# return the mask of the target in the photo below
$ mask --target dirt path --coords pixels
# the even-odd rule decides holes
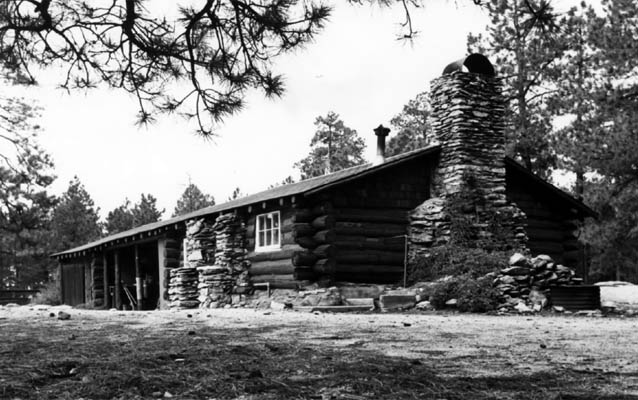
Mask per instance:
[[[169,398],[243,398],[389,399],[416,398],[449,399],[521,399],[638,399],[638,319],[566,317],[562,316],[506,317],[448,314],[318,314],[238,309],[186,312],[112,312],[68,310],[73,318],[64,322],[48,315],[58,308],[39,311],[19,307],[0,309],[0,398]]]

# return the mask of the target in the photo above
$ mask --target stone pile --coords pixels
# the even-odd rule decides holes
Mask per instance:
[[[548,305],[548,294],[550,286],[580,284],[582,280],[575,277],[575,273],[571,268],[555,263],[548,255],[541,255],[531,258],[518,253],[510,258],[508,267],[501,270],[494,280],[495,285],[500,297],[499,311],[504,312],[516,311],[520,312],[531,311],[539,311]]]
[[[248,269],[249,263],[246,259],[245,238],[245,226],[240,217],[234,213],[221,215],[217,218],[213,227],[215,238],[215,249],[213,262],[198,266],[199,278],[198,286],[200,307],[205,308],[218,308],[232,303],[232,292],[242,292],[237,288],[245,288],[249,287]]]
[[[199,305],[199,301],[197,299],[198,292],[197,287],[198,278],[196,269],[189,267],[181,267],[170,270],[170,280],[168,292],[170,304],[170,308],[195,308]]]
[[[195,308],[199,305],[198,294],[198,266],[209,264],[214,260],[215,248],[215,237],[214,224],[205,218],[197,220],[192,220],[187,222],[185,245],[186,260],[180,268],[171,270],[171,275],[168,294],[171,308]]]

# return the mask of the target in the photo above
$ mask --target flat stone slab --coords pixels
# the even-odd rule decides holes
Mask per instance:
[[[340,286],[339,291],[344,298],[371,298],[378,299],[385,289],[385,287],[381,285],[354,285],[352,286]]]
[[[310,312],[330,312],[334,313],[351,312],[363,312],[372,311],[375,307],[368,305],[340,305],[338,306],[320,306],[308,307]]]
[[[386,310],[406,309],[413,308],[416,304],[416,295],[400,294],[390,294],[388,295],[381,295],[379,299],[380,308],[385,311]]]
[[[374,299],[372,298],[347,298],[349,299],[344,299],[344,305],[350,305],[367,306],[371,308],[374,308]]]

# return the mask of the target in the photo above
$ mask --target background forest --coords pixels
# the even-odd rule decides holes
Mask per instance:
[[[493,61],[504,83],[509,109],[507,116],[507,153],[533,172],[561,186],[583,200],[600,214],[597,220],[587,220],[578,234],[589,255],[590,281],[614,279],[638,282],[638,66],[638,6],[634,0],[608,0],[590,5],[584,2],[566,13],[558,14],[547,1],[483,0],[479,6],[489,11],[490,23],[484,34],[468,36],[468,52],[481,52]],[[241,14],[244,22],[258,22],[248,30],[253,36],[238,44],[236,35],[222,55],[214,51],[203,32],[219,28],[202,21],[203,16],[191,9],[182,11],[188,32],[200,41],[181,44],[169,32],[158,38],[152,37],[166,27],[160,22],[138,21],[138,30],[120,26],[128,40],[116,44],[92,38],[85,47],[77,47],[77,42],[56,42],[48,46],[31,46],[33,39],[47,45],[48,36],[31,37],[38,32],[53,32],[70,14],[69,9],[46,8],[51,3],[43,1],[32,15],[20,14],[18,2],[6,2],[0,10],[0,57],[6,82],[23,85],[31,80],[28,68],[31,63],[63,62],[83,73],[98,72],[101,80],[113,86],[124,88],[140,98],[140,123],[150,122],[154,112],[171,112],[193,99],[160,99],[159,79],[193,78],[195,67],[230,84],[227,91],[210,91],[194,80],[194,112],[184,113],[195,119],[207,114],[216,121],[241,108],[241,92],[246,87],[259,87],[271,96],[281,94],[281,83],[262,62],[276,56],[271,44],[284,52],[313,39],[330,11],[320,6],[307,8],[302,23],[291,30],[283,29],[287,9],[297,2],[276,3],[266,15]],[[78,178],[69,182],[68,189],[60,196],[51,195],[49,188],[55,177],[54,164],[44,149],[37,145],[37,108],[18,99],[0,96],[0,287],[36,288],[46,284],[56,267],[48,255],[108,235],[161,219],[162,213],[153,194],[142,194],[135,203],[127,199],[100,221],[98,208]],[[303,180],[363,163],[364,140],[333,111],[317,117],[309,154],[294,165]],[[428,92],[415,94],[391,121],[393,129],[387,150],[391,156],[426,145],[430,140]],[[174,217],[215,203],[214,199],[189,181],[173,212]],[[117,10],[88,9],[76,12],[74,26],[86,22],[85,30],[103,26],[94,21],[99,15],[118,16]],[[124,54],[114,70],[102,56],[113,50],[135,45],[138,53]],[[92,86],[92,82],[73,75],[66,83],[80,87]],[[200,135],[210,134],[205,122],[200,122]],[[294,182],[292,175],[272,186]],[[132,67],[145,70],[145,76],[133,74]],[[134,41],[141,31],[149,42]],[[241,196],[239,187],[229,196],[229,200]],[[406,13],[406,37],[412,33]],[[228,30],[237,26],[224,19]],[[103,53],[90,53],[91,45]],[[201,62],[208,59],[208,71]],[[233,46],[248,53],[234,52]],[[180,54],[192,54],[188,60]]]

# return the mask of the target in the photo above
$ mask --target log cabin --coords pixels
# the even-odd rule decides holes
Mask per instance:
[[[481,209],[508,215],[513,240],[534,254],[547,254],[565,265],[577,268],[582,259],[577,235],[580,222],[595,215],[585,204],[535,175],[505,155],[504,119],[505,103],[501,94],[501,83],[488,59],[478,53],[446,66],[442,76],[432,81],[433,139],[429,146],[391,157],[385,157],[385,140],[390,130],[381,126],[374,130],[377,137],[377,156],[373,162],[322,176],[278,187],[170,219],[138,227],[52,255],[59,261],[63,302],[72,305],[87,303],[104,307],[148,309],[163,308],[218,307],[238,301],[238,295],[248,293],[256,287],[299,288],[313,282],[397,283],[402,281],[407,260],[424,255],[431,246],[445,244],[449,237],[449,198],[463,189],[465,175],[472,174],[482,191]]]

